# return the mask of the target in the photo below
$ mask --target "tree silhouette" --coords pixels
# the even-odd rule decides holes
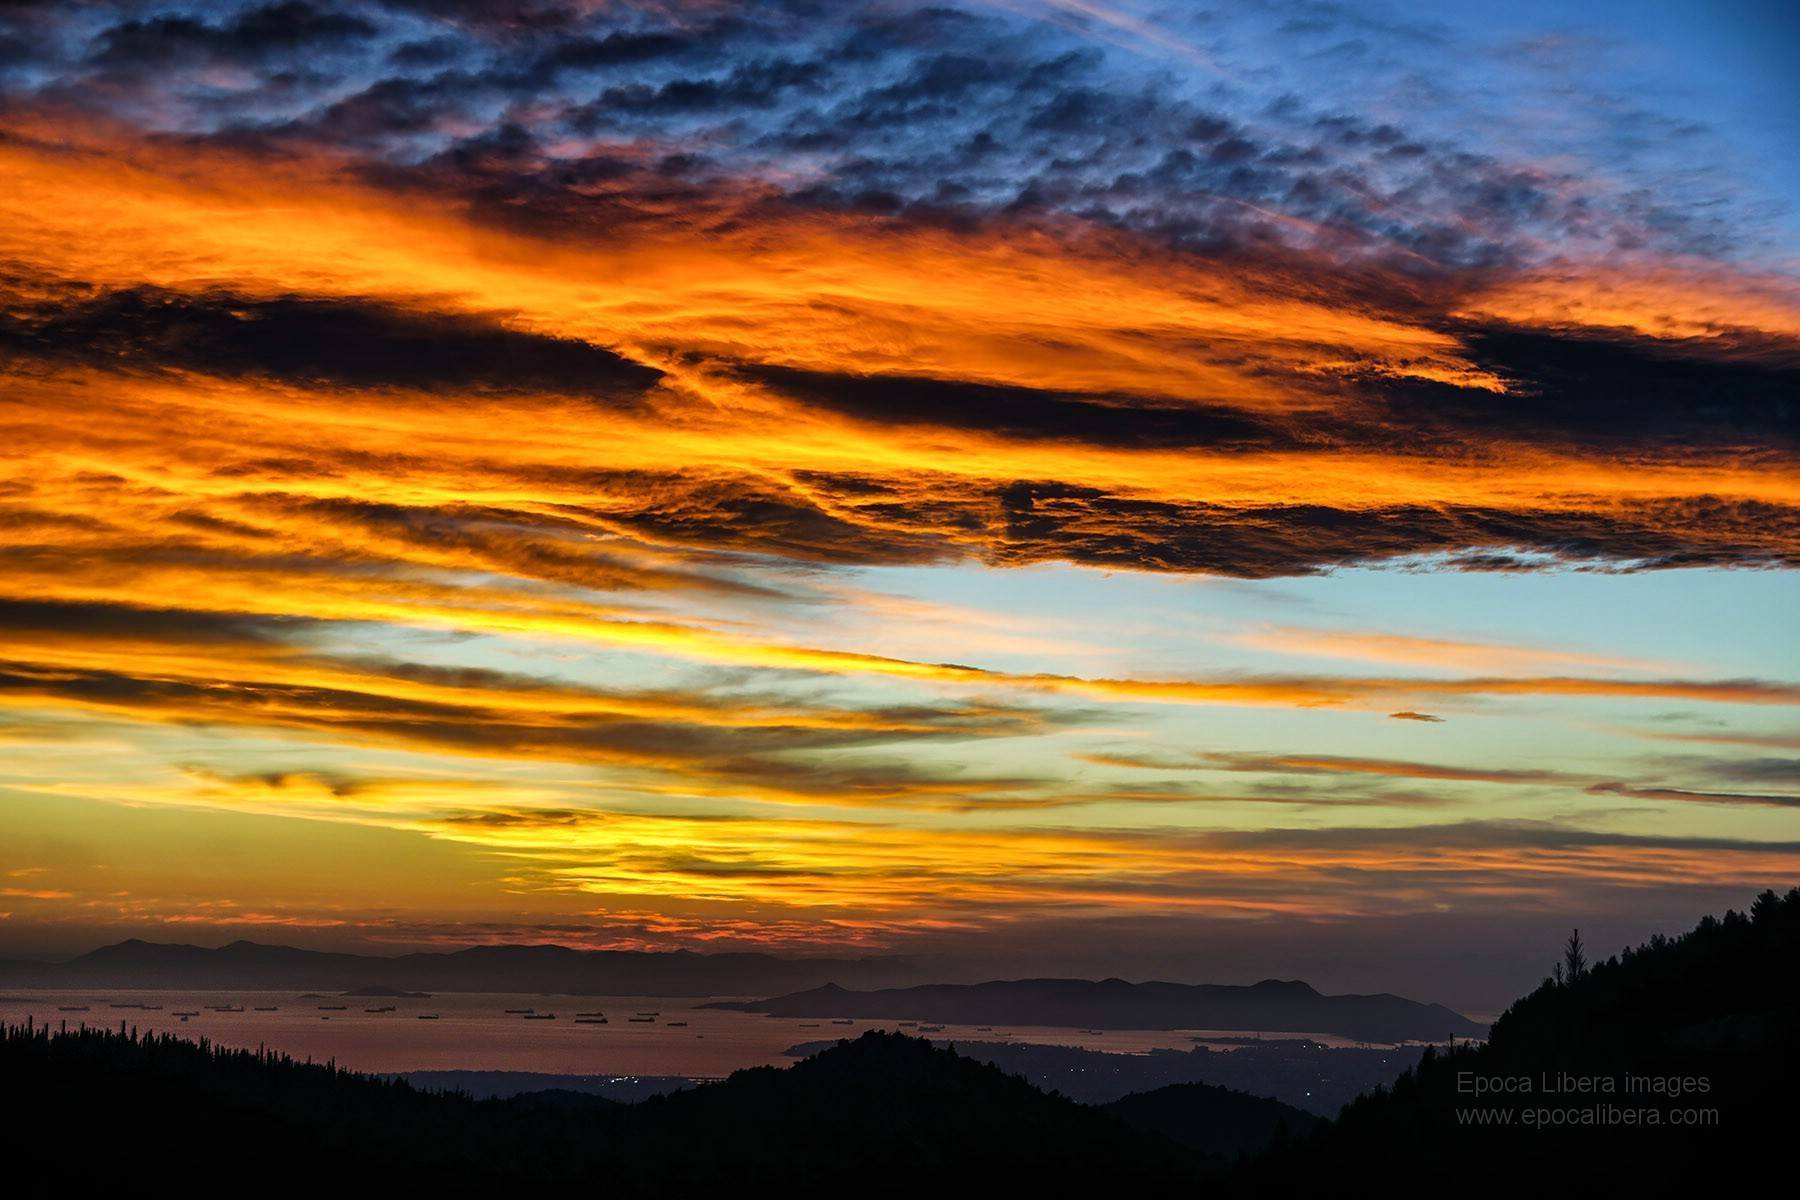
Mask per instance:
[[[1620,955],[1589,961],[1578,930],[1572,931],[1546,985],[1515,1002],[1493,1025],[1485,1042],[1436,1050],[1386,1088],[1361,1097],[1305,1140],[1275,1146],[1238,1167],[1234,1197],[1325,1196],[1350,1179],[1392,1180],[1391,1194],[1541,1192],[1545,1178],[1606,1179],[1613,1190],[1666,1194],[1685,1189],[1716,1191],[1738,1163],[1777,1162],[1789,1145],[1795,1093],[1791,1068],[1800,1027],[1800,887],[1781,895],[1763,892],[1749,912],[1704,918],[1689,934],[1657,937]],[[1617,1081],[1619,1096],[1599,1102],[1546,1095],[1542,1089],[1479,1096],[1472,1088],[1480,1079],[1540,1081],[1555,1074]],[[1689,1082],[1685,1093],[1632,1090],[1633,1079]],[[1532,1113],[1553,1114],[1564,1104],[1564,1123],[1533,1121]]]
[[[1564,947],[1563,968],[1563,975],[1570,984],[1577,982],[1587,971],[1587,962],[1578,927],[1572,931]]]

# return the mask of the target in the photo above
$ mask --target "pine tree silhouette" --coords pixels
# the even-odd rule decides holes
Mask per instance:
[[[1575,984],[1587,971],[1587,962],[1578,927],[1572,931],[1564,947],[1563,973],[1568,983]]]

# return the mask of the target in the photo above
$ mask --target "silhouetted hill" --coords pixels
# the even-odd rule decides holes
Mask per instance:
[[[314,951],[240,940],[218,948],[131,940],[100,948],[63,963],[0,963],[0,986],[349,991],[370,995],[416,992],[532,992],[601,995],[690,996],[742,995],[809,987],[831,979],[851,979],[877,985],[916,980],[927,970],[923,963],[902,957],[843,959],[786,958],[756,953],[701,954],[690,952],[581,951],[553,945],[475,947],[453,952],[408,954],[390,957]]]
[[[1104,1107],[1134,1129],[1157,1134],[1205,1155],[1235,1157],[1264,1149],[1277,1140],[1310,1133],[1320,1118],[1276,1100],[1206,1084],[1193,1083],[1172,1085],[1151,1091],[1131,1094]]]
[[[693,1135],[704,1131],[710,1154],[686,1170],[688,1185],[721,1193],[754,1179],[759,1189],[779,1191],[908,1194],[950,1185],[967,1195],[1065,1194],[1075,1188],[1113,1194],[1174,1185],[1194,1177],[1196,1164],[1176,1147],[1133,1130],[1103,1112],[1045,1093],[975,1061],[906,1036],[872,1032],[787,1069],[761,1068],[736,1073],[725,1083],[647,1100],[635,1108],[654,1140],[654,1157],[683,1155]]]
[[[1541,987],[1517,1002],[1496,1022],[1486,1043],[1429,1053],[1392,1087],[1353,1103],[1312,1138],[1274,1150],[1247,1167],[1236,1182],[1249,1194],[1279,1196],[1302,1193],[1347,1178],[1404,1175],[1415,1190],[1460,1190],[1477,1180],[1487,1193],[1545,1186],[1546,1182],[1644,1188],[1642,1195],[1724,1190],[1756,1163],[1774,1164],[1789,1144],[1800,1054],[1800,890],[1759,896],[1749,913],[1707,918],[1682,938],[1662,938]]]
[[[1202,1083],[1271,1098],[1318,1116],[1335,1117],[1344,1105],[1361,1094],[1389,1084],[1416,1063],[1424,1047],[1330,1047],[1308,1039],[1262,1039],[1222,1051],[1201,1044],[1187,1049],[1155,1049],[1142,1053],[1107,1052],[1080,1047],[1017,1042],[950,1040],[935,1036],[937,1044],[951,1044],[961,1054],[1022,1078],[1045,1091],[1056,1091],[1084,1104],[1106,1104],[1136,1092],[1147,1092],[1175,1084]],[[795,1058],[817,1053],[832,1042],[802,1043],[786,1051]]]
[[[71,1195],[168,1182],[202,1194],[303,1190],[466,1194],[497,1187],[585,1186],[612,1196],[690,1196],[750,1190],[751,1194],[912,1196],[952,1186],[961,1194],[1190,1187],[1206,1167],[1199,1156],[1119,1121],[916,1039],[872,1032],[790,1068],[741,1071],[725,1081],[625,1106],[568,1090],[481,1101],[256,1053],[220,1050],[166,1036],[141,1039],[100,1031],[28,1037],[15,1027],[0,1037],[0,1129],[7,1130],[9,1180],[42,1180]]]
[[[1440,1005],[1420,1003],[1392,995],[1322,995],[1304,982],[1267,980],[1251,986],[1189,985],[1161,982],[1131,983],[1115,978],[1096,982],[1073,979],[1033,979],[961,985],[940,984],[864,992],[849,991],[835,984],[761,1001],[717,1003],[709,1006],[795,1017],[901,1019],[960,1024],[1064,1026],[1112,1029],[1221,1029],[1323,1033],[1377,1042],[1438,1041],[1485,1034],[1485,1027]]]

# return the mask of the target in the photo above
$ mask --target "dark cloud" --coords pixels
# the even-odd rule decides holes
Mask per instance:
[[[900,214],[1036,212],[1141,234],[1191,250],[1216,252],[1303,241],[1354,256],[1406,259],[1409,268],[1464,269],[1520,262],[1542,245],[1575,238],[1628,249],[1657,238],[1683,249],[1716,248],[1724,221],[1717,204],[1642,187],[1598,201],[1572,177],[1542,163],[1520,164],[1415,128],[1307,103],[1291,93],[1257,99],[1240,85],[1203,92],[1136,71],[1066,21],[1032,22],[1003,12],[766,0],[750,6],[677,3],[592,6],[559,0],[394,0],[382,5],[337,6],[290,0],[258,6],[93,6],[105,19],[70,60],[46,39],[35,54],[60,98],[207,137],[305,137],[366,147],[374,126],[407,143],[373,147],[396,169],[481,139],[496,121],[525,122],[540,144],[562,145],[571,131],[628,144],[672,137],[707,147],[729,178],[761,180],[797,205]],[[521,219],[520,206],[579,208],[572,161],[520,174],[511,201],[489,211]],[[225,62],[258,73],[254,83],[202,81],[174,68]],[[1410,40],[1420,53],[1449,53],[1415,31],[1379,24],[1361,34]]]
[[[467,32],[486,37],[527,37],[535,35],[566,36],[583,25],[592,6],[569,0],[377,0],[381,5],[397,12],[435,18]],[[680,9],[678,1],[670,7]]]
[[[1046,480],[980,485],[958,476],[874,476],[812,471],[795,472],[796,485],[758,474],[697,470],[691,473],[595,472],[594,485],[630,489],[642,502],[608,518],[646,538],[839,563],[928,563],[976,553],[1001,566],[1063,560],[1093,565],[1212,573],[1253,579],[1305,574],[1340,565],[1408,564],[1427,555],[1439,566],[1468,570],[1543,569],[1550,564],[1638,570],[1698,566],[1780,566],[1800,562],[1800,514],[1780,506],[1703,497],[1569,511],[1406,505],[1348,508],[1301,504],[1236,506],[1132,499],[1097,488]],[[1467,554],[1470,546],[1501,547],[1527,554]]]
[[[1443,723],[1444,718],[1428,714],[1410,711],[1402,711],[1389,714],[1389,719],[1430,723]]]
[[[546,0],[427,0],[343,8],[297,2],[214,11],[126,10],[93,26],[79,63],[45,48],[40,65],[66,103],[111,105],[124,120],[169,120],[183,139],[257,153],[324,152],[356,180],[462,207],[473,219],[576,243],[626,239],[640,230],[731,231],[846,212],[889,229],[930,223],[998,241],[1084,237],[1248,282],[1247,289],[1423,327],[1455,340],[1459,357],[1506,382],[1506,392],[1421,379],[1344,347],[1257,362],[1255,346],[1185,344],[1178,349],[1305,403],[1250,411],[1200,397],[1065,392],[976,381],[726,363],[742,377],[809,407],[877,426],[946,429],[1043,447],[1367,454],[1481,464],[1522,446],[1620,471],[1696,457],[1779,467],[1794,450],[1800,354],[1790,342],[1726,328],[1689,340],[1471,322],[1464,302],[1542,260],[1544,246],[1689,252],[1717,231],[1704,212],[1661,208],[1653,188],[1606,196],[1561,165],[1517,161],[1418,127],[1286,97],[1251,105],[1236,87],[1184,88],[1124,67],[1108,49],[994,12],[802,4],[590,6]],[[928,562],[973,552],[1001,565],[1053,560],[1258,577],[1423,558],[1461,570],[1505,572],[1569,563],[1611,569],[1788,565],[1800,560],[1800,520],[1791,506],[1707,494],[1620,503],[1549,495],[1540,503],[1216,504],[1096,487],[1079,478],[870,478],[845,472],[621,471],[599,467],[590,480],[639,498],[607,521],[644,537],[834,563]],[[554,392],[629,403],[659,376],[597,345],[527,333],[494,319],[418,312],[359,297],[193,295],[139,288],[14,306],[0,320],[0,350],[43,358],[365,387]],[[200,58],[246,64],[259,104],[169,70],[91,88],[96,70]],[[543,548],[539,576],[581,583],[593,567]],[[1337,15],[1329,26],[1410,39],[1424,37]]]
[[[675,31],[612,31],[601,36],[571,38],[558,43],[537,58],[533,81],[547,80],[564,71],[583,70],[646,63],[679,55],[694,46],[691,38]]]
[[[1244,753],[1205,752],[1195,756],[1190,768],[1237,772],[1314,775],[1365,775],[1449,782],[1476,782],[1531,785],[1571,783],[1573,777],[1558,771],[1530,768],[1475,768],[1396,760],[1313,754],[1264,755]]]
[[[1641,800],[1687,802],[1710,804],[1800,808],[1800,795],[1748,793],[1729,793],[1691,790],[1681,788],[1637,785],[1620,782],[1605,782],[1592,785],[1586,790],[1592,795],[1614,795]]]
[[[774,366],[743,366],[739,373],[810,404],[883,425],[932,425],[998,434],[1023,440],[1061,440],[1115,447],[1201,446],[1220,449],[1294,449],[1303,441],[1287,423],[1266,420],[1238,408],[1170,402],[1160,405],[1133,397],[1061,394],[1034,389],[915,377],[818,373]]]
[[[825,68],[821,63],[774,60],[744,65],[719,78],[679,79],[658,85],[640,84],[605,89],[594,103],[571,114],[571,121],[578,128],[596,130],[614,115],[625,113],[648,114],[674,114],[770,107],[778,103],[783,93],[790,90],[816,91]]]
[[[363,530],[416,547],[424,558],[454,554],[487,571],[605,591],[677,588],[732,595],[747,599],[777,600],[790,598],[782,589],[705,571],[703,562],[690,567],[658,566],[592,543],[590,527],[539,512],[478,505],[415,506],[281,494],[252,497],[242,502],[254,511],[268,516],[274,525],[295,514],[355,534]]]
[[[1389,453],[1444,454],[1506,443],[1612,453],[1627,459],[1685,456],[1699,445],[1766,455],[1800,450],[1800,347],[1771,346],[1765,354],[1621,335],[1611,338],[1490,327],[1461,334],[1474,364],[1508,381],[1507,392],[1391,378],[1371,379],[1337,409],[1267,415],[1199,402],[1067,393],[916,377],[819,373],[772,366],[740,366],[740,373],[814,405],[877,423],[965,428],[1027,440],[1064,440],[1116,447],[1194,446],[1218,450],[1379,450]]]
[[[186,294],[144,287],[45,304],[0,317],[0,345],[15,353],[115,369],[175,368],[222,376],[257,375],[300,383],[439,390],[539,391],[627,401],[659,380],[662,373],[585,342],[519,332],[484,318],[409,310],[370,300],[292,296],[253,299],[224,293]]]
[[[216,19],[176,11],[120,22],[97,37],[85,69],[71,64],[55,91],[73,103],[109,105],[126,117],[172,102],[202,111],[211,135],[238,142],[303,138],[373,150],[400,174],[423,158],[482,143],[494,122],[526,120],[538,144],[565,144],[568,132],[630,144],[669,135],[707,146],[726,178],[762,180],[796,206],[962,220],[1028,212],[1063,215],[1205,251],[1288,239],[1301,224],[1271,218],[1274,209],[1316,224],[1339,247],[1360,239],[1447,264],[1493,263],[1514,256],[1513,244],[1546,228],[1594,223],[1561,202],[1555,180],[1337,113],[1271,124],[1222,114],[1162,87],[1121,85],[1104,54],[993,15],[935,8],[897,15],[875,8],[765,3],[743,13],[677,5],[595,13],[559,4],[433,4],[340,12],[294,1]],[[544,221],[581,206],[580,160],[538,163],[508,179],[468,179],[476,195],[504,186],[509,196],[484,208],[495,218]],[[251,64],[261,71],[252,105],[166,71],[206,60]],[[377,46],[399,12],[442,20],[426,38],[410,23],[398,45]],[[320,51],[369,44],[364,57],[322,68]]]
[[[608,519],[646,540],[826,563],[924,563],[947,560],[957,553],[942,535],[946,524],[978,531],[984,524],[984,509],[965,498],[936,500],[886,493],[888,485],[797,471],[798,482],[734,470],[697,468],[689,472],[595,471],[585,476],[596,488],[634,496],[630,510],[610,512]],[[850,506],[821,503],[823,497],[851,500]],[[883,528],[875,520],[892,516],[894,524]]]
[[[387,62],[398,69],[441,67],[462,57],[464,46],[454,37],[440,35],[406,42],[389,52]]]
[[[1587,829],[1555,822],[1528,820],[1473,820],[1457,822],[1397,827],[1343,827],[1308,829],[1275,828],[1208,835],[1208,841],[1221,847],[1252,849],[1268,848],[1305,849],[1406,848],[1443,850],[1452,848],[1554,850],[1594,847],[1632,847],[1705,852],[1790,854],[1800,852],[1800,841],[1771,841],[1702,835],[1662,835]]]
[[[1410,808],[1438,808],[1453,802],[1441,793],[1380,787],[1336,781],[1320,786],[1289,782],[1260,784],[1239,788],[1226,788],[1186,780],[1166,779],[1110,784],[1090,792],[1060,792],[1050,797],[1013,800],[1008,798],[972,800],[962,807],[972,810],[1018,808],[1045,808],[1095,804],[1182,804],[1212,806],[1245,804],[1264,806],[1336,808],[1387,807]]]
[[[1232,507],[1129,499],[1073,484],[1020,481],[995,496],[1002,525],[991,552],[998,561],[1023,563],[1061,556],[1094,564],[1200,571],[1256,578],[1310,572],[1327,567],[1459,552],[1473,546],[1517,548],[1563,563],[1620,562],[1639,568],[1742,565],[1779,566],[1800,562],[1800,513],[1766,504],[1701,497],[1690,500],[1648,501],[1597,511],[1501,510],[1450,505],[1341,508],[1318,505]],[[1479,561],[1459,565],[1479,569]]]
[[[1132,499],[1073,483],[1021,480],[972,493],[965,482],[804,474],[805,490],[766,477],[709,472],[633,479],[644,506],[617,519],[645,535],[842,562],[919,562],[952,554],[942,530],[981,532],[994,562],[1023,562],[1065,557],[1085,562],[1263,577],[1436,554],[1465,570],[1540,569],[1544,561],[1615,564],[1629,569],[1800,562],[1800,518],[1788,507],[1705,495],[1571,510],[1499,509],[1448,505],[1336,508],[1320,505],[1238,506]],[[1520,333],[1493,333],[1477,344],[1511,348],[1488,364],[1513,375],[1513,393],[1392,383],[1357,410],[1266,416],[1222,407],[897,376],[855,376],[740,364],[738,373],[805,404],[883,426],[923,425],[1011,438],[1128,449],[1190,446],[1218,452],[1276,450],[1429,453],[1507,443],[1600,450],[1624,463],[1669,459],[1704,444],[1774,456],[1790,445],[1800,368],[1734,356]],[[414,311],[367,300],[187,294],[140,288],[98,295],[72,294],[0,317],[0,344],[16,354],[136,370],[164,368],[358,387],[553,393],[631,403],[660,373],[590,344],[515,331],[490,319]],[[577,581],[594,568],[592,557],[519,547],[538,556],[547,576]]]
[[[216,25],[196,16],[174,14],[124,22],[100,34],[91,61],[105,67],[159,68],[186,62],[210,60],[243,63],[260,62],[278,55],[310,51],[373,36],[378,27],[357,15],[318,7],[300,0],[287,1],[246,10]]]
[[[781,797],[847,804],[937,805],[1051,782],[1031,777],[992,777],[890,758],[838,762],[819,753],[878,745],[984,735],[973,726],[924,731],[816,727],[799,715],[792,725],[741,726],[635,718],[575,710],[553,721],[534,711],[528,721],[480,698],[464,704],[397,697],[382,690],[269,682],[139,676],[123,671],[39,667],[0,661],[0,697],[10,701],[72,703],[142,720],[224,728],[289,730],[352,743],[363,741],[429,753],[629,768],[688,782],[703,792],[723,786],[742,798]]]
[[[1787,343],[1734,342],[1728,338],[1679,340],[1642,338],[1622,332],[1611,336],[1491,326],[1456,330],[1473,364],[1508,381],[1506,394],[1418,381],[1383,380],[1371,401],[1385,424],[1403,431],[1408,443],[1434,447],[1503,440],[1580,449],[1602,449],[1628,457],[1680,453],[1700,445],[1752,453],[1791,453],[1800,447],[1800,347]]]
[[[393,141],[432,133],[449,124],[468,122],[472,110],[491,95],[493,91],[479,75],[457,70],[447,70],[423,77],[388,77],[291,121],[240,130],[245,139],[275,146],[293,140],[322,142],[380,150]]]
[[[196,620],[192,610],[144,608],[72,601],[36,601],[0,597],[0,632],[98,640],[143,640],[193,644],[212,648],[228,644],[278,646],[316,624],[303,618],[269,617],[232,613],[211,614],[206,620]]]
[[[1783,356],[1624,337],[1608,339],[1487,329],[1471,338],[1477,362],[1509,379],[1509,392],[1385,380],[1338,407],[1267,415],[1200,403],[1042,390],[928,378],[812,372],[774,366],[738,366],[737,373],[808,405],[881,426],[927,426],[1017,439],[1130,449],[1193,447],[1215,452],[1294,451],[1469,457],[1517,446],[1632,464],[1685,461],[1699,447],[1774,460],[1794,450],[1794,397],[1800,394],[1800,367]],[[1449,505],[1334,508],[1320,505],[1233,507],[1130,499],[1075,483],[1019,480],[982,497],[947,483],[943,494],[928,480],[873,480],[811,474],[806,481],[878,519],[885,536],[905,527],[985,529],[990,556],[1005,563],[1053,558],[1261,577],[1436,554],[1454,568],[1479,571],[1536,570],[1551,562],[1612,564],[1628,569],[1734,565],[1786,565],[1800,560],[1800,517],[1788,506],[1703,495],[1604,506],[1504,509]],[[781,524],[827,536],[836,519],[792,509]],[[819,544],[820,553],[855,558],[850,548]],[[888,557],[875,542],[866,551],[876,561]]]
[[[437,753],[625,767],[750,794],[857,804],[938,804],[1051,783],[1047,778],[977,775],[958,766],[843,753],[897,745],[1023,736],[1084,719],[1082,712],[989,703],[879,706],[861,709],[765,699],[758,721],[741,719],[760,700],[755,696],[659,690],[607,691],[502,671],[320,654],[306,646],[332,622],[90,604],[0,600],[0,632],[14,641],[0,652],[0,699],[11,703],[75,705],[133,719],[230,728],[275,729]],[[70,666],[53,649],[64,640],[111,648],[121,662],[116,668]],[[144,649],[156,652],[160,668],[138,674],[130,664]],[[229,654],[236,669],[219,673],[205,664]]]
[[[1727,761],[1705,760],[1700,764],[1706,773],[1715,777],[1737,781],[1779,785],[1800,788],[1800,759],[1763,757]]]

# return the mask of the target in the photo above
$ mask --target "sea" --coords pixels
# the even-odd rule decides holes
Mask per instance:
[[[351,996],[289,991],[79,990],[12,990],[0,996],[0,1023],[76,1028],[86,1026],[174,1034],[230,1047],[262,1048],[369,1073],[458,1070],[527,1072],[562,1075],[666,1076],[711,1080],[751,1066],[791,1064],[790,1048],[879,1029],[924,1036],[938,1042],[1020,1042],[1139,1054],[1158,1049],[1189,1049],[1199,1041],[1227,1051],[1236,1039],[1308,1038],[1333,1047],[1360,1043],[1318,1033],[1215,1030],[1100,1031],[1041,1026],[993,1027],[949,1025],[921,1030],[915,1021],[778,1017],[701,1007],[721,997],[582,996],[492,993],[442,993],[423,998]]]

